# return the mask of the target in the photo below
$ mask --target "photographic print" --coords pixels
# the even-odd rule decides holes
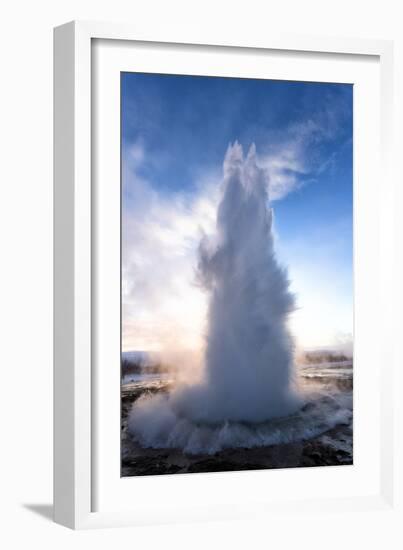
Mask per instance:
[[[344,465],[353,464],[353,86],[348,84],[121,72],[121,476],[132,476]]]

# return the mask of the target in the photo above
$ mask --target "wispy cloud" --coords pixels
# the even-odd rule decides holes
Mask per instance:
[[[328,170],[333,169],[337,161],[338,150],[334,148],[330,151],[324,150],[323,146],[341,136],[343,132],[343,121],[345,117],[343,105],[336,101],[332,106],[324,108],[313,117],[307,120],[295,122],[289,125],[287,129],[280,134],[268,135],[268,143],[263,153],[259,155],[259,164],[267,171],[270,199],[273,201],[280,200],[309,182],[315,181],[317,177]],[[343,148],[347,142],[351,144],[351,137],[340,144],[339,149]]]
[[[123,226],[122,230],[123,260],[122,272],[123,312],[124,325],[123,330],[124,348],[157,349],[170,345],[176,339],[176,346],[184,348],[200,347],[206,311],[206,301],[202,291],[197,287],[194,269],[196,262],[196,250],[203,233],[210,232],[215,220],[215,208],[218,190],[217,182],[206,178],[196,184],[194,191],[167,195],[156,192],[150,182],[138,176],[138,170],[145,159],[145,153],[138,144],[126,152],[128,160],[123,179],[124,192],[127,199],[123,205]]]

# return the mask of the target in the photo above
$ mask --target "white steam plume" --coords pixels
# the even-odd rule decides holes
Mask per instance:
[[[202,240],[199,251],[198,279],[210,296],[203,380],[197,384],[180,386],[167,397],[160,396],[141,399],[134,404],[129,421],[129,429],[142,443],[151,446],[180,446],[189,449],[189,441],[196,437],[207,437],[207,432],[200,431],[200,424],[211,425],[245,422],[250,423],[261,423],[271,418],[288,415],[298,408],[300,401],[293,388],[293,341],[287,326],[288,315],[294,308],[294,299],[289,290],[289,283],[286,272],[277,262],[274,250],[272,230],[272,212],[269,207],[268,187],[266,173],[257,166],[255,148],[251,147],[245,160],[241,145],[236,143],[228,148],[224,163],[224,177],[222,185],[222,197],[217,214],[216,235]],[[241,445],[239,425],[233,433],[237,435],[233,445]],[[225,437],[231,442],[230,431]],[[204,447],[198,440],[197,448]],[[180,428],[186,426],[186,435]],[[215,445],[209,440],[209,448]]]

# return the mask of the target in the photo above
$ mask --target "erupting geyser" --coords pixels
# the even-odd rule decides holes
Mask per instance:
[[[198,278],[210,296],[203,381],[195,385],[179,387],[169,395],[140,399],[134,405],[129,421],[129,428],[142,444],[155,447],[176,446],[188,449],[219,448],[223,446],[259,444],[259,437],[251,433],[250,423],[261,423],[271,418],[288,415],[298,408],[300,401],[293,389],[293,342],[287,326],[288,315],[294,308],[294,299],[289,290],[289,283],[286,271],[279,265],[275,256],[272,229],[272,212],[269,206],[267,175],[257,166],[255,148],[251,147],[245,159],[240,144],[236,143],[229,147],[225,158],[221,200],[218,208],[216,234],[202,240],[199,249]]]

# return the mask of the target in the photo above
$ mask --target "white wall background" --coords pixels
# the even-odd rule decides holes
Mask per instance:
[[[3,5],[1,11],[0,54],[1,58],[0,113],[1,144],[0,179],[0,324],[0,366],[1,445],[0,450],[0,545],[8,550],[34,545],[43,549],[52,548],[124,547],[213,549],[224,548],[320,548],[333,549],[358,548],[365,539],[366,548],[399,548],[402,543],[402,528],[397,525],[396,514],[378,514],[332,515],[268,518],[266,524],[249,522],[133,529],[112,529],[94,532],[72,532],[53,524],[43,516],[51,515],[52,481],[52,102],[52,27],[73,19],[88,19],[132,22],[140,26],[144,22],[155,25],[156,34],[168,25],[174,28],[185,24],[190,31],[208,27],[217,32],[231,25],[241,34],[244,28],[254,27],[260,31],[274,29],[278,31],[396,39],[396,53],[398,106],[397,127],[402,128],[403,20],[398,0],[369,1],[361,0],[289,0],[240,2],[224,0],[183,1],[85,0],[16,0]],[[402,235],[403,224],[397,221]]]

